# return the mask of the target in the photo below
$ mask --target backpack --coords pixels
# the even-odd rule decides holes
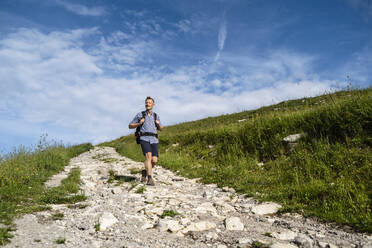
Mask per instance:
[[[140,137],[142,134],[140,131],[141,128],[143,124],[139,126],[136,129],[135,133],[136,139],[136,143],[139,144],[140,144]],[[145,118],[146,118],[146,111],[142,111],[141,114],[142,112],[142,118],[140,119]],[[157,119],[157,115],[154,111],[154,119],[155,125],[156,127],[156,122],[155,122]],[[156,133],[155,135],[152,135],[158,137]],[[146,134],[148,134],[147,132]]]

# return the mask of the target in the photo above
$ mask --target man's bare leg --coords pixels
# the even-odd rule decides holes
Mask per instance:
[[[152,175],[152,154],[151,152],[147,152],[146,155],[145,164],[145,168],[147,172],[147,175]]]
[[[158,161],[158,157],[157,156],[153,156],[151,161],[152,165],[152,168],[156,165]]]

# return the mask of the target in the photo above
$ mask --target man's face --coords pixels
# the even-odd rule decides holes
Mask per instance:
[[[147,110],[151,110],[153,108],[154,104],[154,103],[151,99],[147,99],[145,102],[146,111]]]

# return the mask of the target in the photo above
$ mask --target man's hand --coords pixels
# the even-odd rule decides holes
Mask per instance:
[[[139,121],[139,125],[142,125],[145,121],[145,119],[143,118]]]
[[[159,120],[155,120],[155,124],[156,124],[158,130],[161,131],[162,131],[163,127],[160,125],[160,121]]]

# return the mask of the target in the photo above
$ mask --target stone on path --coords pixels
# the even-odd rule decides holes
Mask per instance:
[[[191,223],[188,227],[182,230],[182,233],[186,234],[187,233],[191,231],[199,232],[211,229],[216,228],[216,224],[212,222],[206,221],[202,221],[195,223]]]
[[[295,243],[296,244],[304,248],[312,248],[313,246],[313,242],[311,238],[303,234],[299,234],[295,237],[294,241]]]
[[[253,242],[254,241],[250,238],[246,237],[242,238],[241,237],[238,241],[239,244],[252,244]]]
[[[289,230],[287,231],[281,232],[277,232],[270,234],[275,238],[281,240],[291,240],[296,239],[294,238],[298,235],[294,232]]]
[[[226,230],[235,231],[239,231],[244,230],[244,225],[241,221],[240,218],[236,217],[230,217],[225,220]]]
[[[271,202],[268,202],[258,205],[252,207],[251,211],[256,214],[258,215],[262,215],[275,214],[281,207],[282,206],[276,203]]]
[[[271,245],[270,248],[297,248],[297,246],[292,244],[286,243],[285,244],[281,243],[275,243]]]
[[[171,231],[173,233],[180,231],[182,228],[183,230],[183,226],[179,224],[179,222],[175,220],[170,220],[167,222],[168,230]]]
[[[99,221],[100,227],[100,231],[106,231],[108,227],[112,226],[113,225],[118,222],[117,218],[111,213],[107,212],[104,212],[100,218]]]

